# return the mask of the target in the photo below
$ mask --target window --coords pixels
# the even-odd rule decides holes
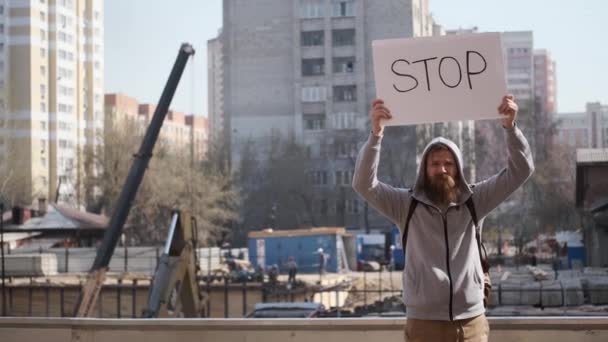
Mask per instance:
[[[41,97],[44,98],[44,97],[46,93],[46,87],[43,83],[42,85],[41,83],[40,88]]]
[[[326,88],[322,86],[319,86],[315,87],[303,87],[302,90],[302,99],[301,97],[302,102],[321,102],[326,100]]]
[[[334,114],[333,119],[333,127],[336,129],[352,129],[356,128],[356,113],[354,112],[339,112]]]
[[[301,5],[301,18],[322,18],[323,16],[323,4],[321,3],[304,3],[302,4]]]
[[[46,58],[46,51],[43,47],[42,49],[41,47],[40,52],[42,58]]]
[[[335,1],[332,5],[332,16],[337,17],[354,16],[354,5],[353,1]]]
[[[345,102],[356,101],[356,86],[354,85],[348,85],[346,86],[334,86],[333,89],[333,98],[335,102]]]
[[[45,121],[41,121],[40,124],[41,124],[41,128],[42,130],[46,130],[47,128],[47,123]]]
[[[3,34],[4,32],[4,24],[0,23],[0,34]]]
[[[325,114],[304,114],[303,117],[304,124],[304,128],[307,130],[321,130],[325,129]]]
[[[355,57],[336,57],[334,58],[333,59],[333,72],[336,73],[350,73],[354,72]]]
[[[0,5],[0,15],[3,15],[4,13],[4,6],[2,5]]]
[[[46,76],[46,69],[44,65],[41,65],[40,68],[40,72],[42,76]]]
[[[43,111],[43,113],[47,111],[46,104],[45,102],[41,102],[40,105],[40,109],[42,113]]]
[[[327,171],[319,170],[312,172],[312,183],[315,185],[327,185]]]
[[[44,21],[42,22],[46,21],[46,16],[44,12],[42,10],[40,13],[40,17],[41,21]]]
[[[0,42],[0,53],[4,52],[4,42]]]
[[[61,86],[59,86],[59,94],[66,96],[72,96],[74,91],[73,92],[73,88],[69,87]]]
[[[302,62],[302,76],[309,76],[324,75],[324,69],[325,64],[324,63],[324,59],[320,58],[315,58],[317,59],[303,59]]]
[[[58,144],[59,144],[60,149],[61,148],[66,148],[68,147],[68,143],[67,140],[60,139]]]
[[[356,199],[345,200],[346,211],[350,214],[355,214],[359,213],[359,201],[360,200]]]
[[[353,29],[334,29],[336,30],[332,30],[332,44],[335,46],[345,46],[354,45],[355,43],[355,30]]]
[[[350,186],[352,182],[352,179],[353,171],[336,171],[336,185],[339,186]]]
[[[328,200],[326,199],[321,199],[319,203],[319,213],[323,215],[326,215],[328,212]]]
[[[352,143],[342,142],[338,142],[335,144],[336,152],[336,156],[344,158],[345,157],[351,157],[356,155],[356,145]]]
[[[305,31],[301,32],[301,46],[322,46],[324,43],[324,31]]]
[[[40,31],[40,36],[42,41],[46,40],[46,31],[42,29]]]

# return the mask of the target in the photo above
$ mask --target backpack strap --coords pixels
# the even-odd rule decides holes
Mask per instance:
[[[413,197],[409,197],[411,198],[410,206],[409,207],[407,216],[404,227],[404,231],[402,237],[402,248],[405,253],[406,246],[407,242],[407,238],[409,227],[409,223],[414,212],[417,206],[419,201]]]
[[[488,261],[487,252],[481,240],[481,230],[478,224],[477,216],[472,196],[467,199],[465,203],[472,217],[473,223],[474,223],[475,233],[476,242],[477,242],[480,259],[482,266],[483,271],[486,272],[489,270],[489,265]]]

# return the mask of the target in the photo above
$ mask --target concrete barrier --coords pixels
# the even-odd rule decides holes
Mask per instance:
[[[56,319],[28,318],[0,318],[0,341],[7,342],[17,341],[22,342],[116,342],[120,341],[139,342],[195,341],[232,342],[280,342],[341,341],[358,342],[381,341],[404,341],[405,319],[384,318],[364,319],[229,319],[158,319],[154,320],[134,319],[113,320],[60,318]],[[574,341],[597,342],[608,340],[608,317],[578,318],[574,317],[552,318],[526,317],[510,318],[490,318],[490,341],[496,342],[537,341],[566,342]]]
[[[573,278],[571,279],[565,279],[561,281],[564,294],[564,306],[579,306],[584,304],[584,297],[582,284],[580,279]]]

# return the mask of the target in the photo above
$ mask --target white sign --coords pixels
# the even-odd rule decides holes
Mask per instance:
[[[403,125],[462,120],[499,118],[497,111],[503,97],[507,92],[500,33],[482,33],[406,39],[377,40],[372,42],[377,99],[382,98],[394,117],[387,121],[385,125]]]

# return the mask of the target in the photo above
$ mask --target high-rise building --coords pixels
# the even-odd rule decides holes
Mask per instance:
[[[34,197],[43,197],[82,205],[82,178],[85,171],[84,150],[98,143],[103,129],[103,90],[104,84],[103,39],[103,2],[99,0],[8,0],[0,2],[0,157],[2,164],[0,172],[13,190],[15,202],[30,203]]]
[[[534,50],[534,78],[535,96],[537,103],[537,108],[540,113],[555,113],[558,111],[557,106],[557,90],[556,63],[552,58],[550,52],[544,49]]]
[[[502,33],[502,37],[503,53],[505,57],[505,62],[508,92],[514,95],[520,106],[527,105],[532,106],[534,103],[534,61],[533,54],[534,48],[532,31],[508,31]]]
[[[505,72],[508,92],[514,95],[518,102],[528,102],[533,103],[534,95],[535,69],[535,63],[533,39],[533,31],[506,31],[501,33],[501,37],[505,68]],[[446,35],[459,34],[467,34],[480,32],[476,26],[471,28],[463,28],[446,30]],[[548,57],[549,53],[545,50],[542,50]]]
[[[208,110],[210,141],[215,143],[218,139],[223,141],[217,143],[226,143],[230,140],[222,140],[221,137],[225,137],[228,130],[227,123],[224,116],[223,102],[223,62],[221,30],[216,38],[209,40],[207,45],[208,61]]]
[[[315,210],[321,218],[316,222],[351,227],[362,227],[362,203],[350,187],[357,147],[368,134],[368,111],[375,94],[371,42],[376,39],[403,38],[433,34],[433,20],[428,14],[428,0],[390,0],[376,1],[350,0],[290,0],[242,1],[224,0],[223,28],[217,43],[214,39],[207,44],[221,57],[210,59],[211,64],[221,59],[223,65],[213,70],[221,70],[222,82],[221,104],[213,103],[219,113],[223,113],[231,145],[232,169],[237,170],[244,146],[255,145],[261,156],[267,155],[273,137],[292,138],[307,147],[312,158],[317,161],[315,170],[311,170],[315,185]],[[210,87],[217,86],[217,82],[210,82]]]

